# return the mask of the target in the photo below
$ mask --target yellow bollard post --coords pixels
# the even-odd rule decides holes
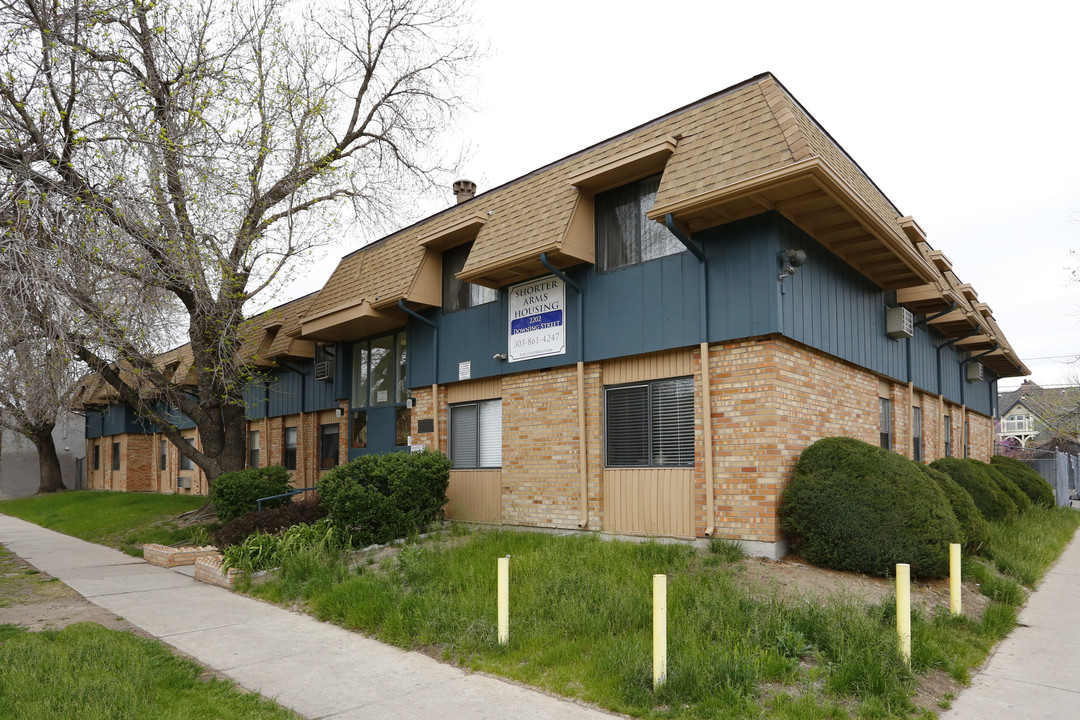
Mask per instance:
[[[653,682],[655,690],[666,681],[667,663],[667,608],[666,575],[657,573],[653,578]]]
[[[950,543],[950,611],[953,616],[959,616],[962,612],[961,589],[961,545],[957,543]]]
[[[910,566],[906,564],[896,564],[896,597],[897,629],[900,653],[906,663],[910,666],[911,652],[911,627],[910,604]]]
[[[509,572],[509,556],[498,559],[497,566],[498,570],[497,611],[498,633],[498,641],[500,645],[507,645],[509,637],[509,600],[508,596]]]

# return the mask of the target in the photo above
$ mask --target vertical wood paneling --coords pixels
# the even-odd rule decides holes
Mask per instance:
[[[693,348],[680,348],[678,349],[604,361],[602,368],[604,385],[610,385],[690,375],[694,373]]]
[[[502,396],[501,377],[497,376],[488,378],[455,383],[447,385],[447,400],[448,404],[498,398]]]
[[[693,508],[693,493],[694,471],[689,468],[636,468],[632,469],[608,469],[604,470],[605,529],[612,532],[682,537],[694,537]]]
[[[502,474],[501,470],[451,470],[447,493],[448,500],[445,510],[446,518],[474,522],[501,523],[501,486]]]

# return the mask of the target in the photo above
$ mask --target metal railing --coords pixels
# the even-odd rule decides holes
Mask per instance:
[[[270,496],[257,499],[257,505],[259,512],[263,509],[261,504],[265,501],[286,497],[290,497],[299,494],[310,491],[316,491],[316,487],[295,489],[285,493]]]

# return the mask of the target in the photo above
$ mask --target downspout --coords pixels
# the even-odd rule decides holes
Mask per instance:
[[[584,379],[584,345],[583,298],[580,286],[552,264],[543,251],[538,258],[543,266],[577,293],[577,324],[579,335],[579,358],[576,364],[576,371],[578,410],[579,460],[579,477],[581,505],[578,527],[582,529],[586,528],[589,522],[588,507],[588,483],[586,417]]]
[[[712,537],[715,533],[714,469],[713,464],[711,414],[710,379],[709,366],[710,358],[709,347],[707,266],[707,262],[703,247],[684,234],[675,223],[671,213],[665,215],[665,224],[668,229],[699,261],[700,342],[699,348],[702,396],[703,447],[706,496],[706,506],[709,510],[705,537]]]
[[[410,317],[419,321],[431,327],[433,331],[432,372],[432,382],[431,391],[432,395],[434,450],[439,452],[440,448],[439,432],[440,430],[439,419],[438,386],[437,378],[438,364],[438,326],[432,321],[410,309],[404,304],[404,300],[399,298],[398,307]]]

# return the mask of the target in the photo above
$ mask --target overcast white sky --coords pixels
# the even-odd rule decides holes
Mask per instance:
[[[485,190],[764,71],[771,71],[862,167],[901,211],[914,216],[935,248],[945,251],[961,281],[972,283],[1039,384],[1064,383],[1080,348],[1080,284],[1068,284],[1071,249],[1080,249],[1080,94],[1077,45],[1080,5],[1069,1],[987,2],[742,2],[667,0],[662,2],[561,0],[528,3],[511,0],[474,0],[476,31],[489,53],[476,67],[475,112],[463,118],[459,131],[474,150],[461,173]],[[341,255],[357,247],[354,241],[313,270],[325,280]],[[1020,379],[1007,379],[1000,388],[1016,387]]]

